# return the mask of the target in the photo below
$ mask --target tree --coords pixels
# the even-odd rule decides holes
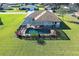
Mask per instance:
[[[3,25],[3,23],[0,17],[0,25]]]
[[[61,6],[58,10],[55,11],[58,13],[59,13],[63,20],[64,14],[66,14],[68,10],[65,8],[63,7],[65,6]]]

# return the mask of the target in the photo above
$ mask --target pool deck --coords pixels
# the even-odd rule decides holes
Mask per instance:
[[[42,34],[34,35],[26,33],[23,33],[26,31],[22,32],[22,35],[21,33],[22,37],[27,39],[30,38],[56,38],[58,36],[56,31],[54,30],[50,30],[52,31],[48,34]]]

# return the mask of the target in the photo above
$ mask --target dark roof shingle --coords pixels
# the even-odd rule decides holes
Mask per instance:
[[[60,22],[60,20],[53,12],[47,11],[43,14],[43,15],[37,18],[38,21],[49,21],[56,22]],[[45,11],[43,11],[35,11],[35,12],[28,16],[30,17],[34,19],[36,19],[34,18],[38,16],[43,12]]]

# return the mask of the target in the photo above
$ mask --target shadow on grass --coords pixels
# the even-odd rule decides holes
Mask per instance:
[[[1,12],[5,12],[7,11],[1,10],[0,11]]]
[[[25,38],[27,37],[18,36],[17,38],[19,38],[21,40],[26,40],[33,41],[31,40],[35,41],[33,40],[37,41],[37,43],[41,45],[45,45],[46,43],[44,38],[41,38],[37,36],[35,37],[33,36],[29,37]]]
[[[63,30],[70,30],[72,29],[68,26],[62,21],[60,25],[60,28],[58,29]]]
[[[24,40],[31,40],[29,41],[33,40],[37,41],[37,43],[41,45],[45,45],[46,43],[45,39],[46,40],[53,40],[51,41],[56,40],[70,40],[70,39],[66,34],[64,31],[58,30],[57,31],[57,36],[56,37],[54,36],[50,37],[52,36],[47,37],[43,37],[35,36],[27,37],[23,37],[19,36],[19,39]]]
[[[79,21],[68,21],[66,22],[77,24],[79,25]]]
[[[3,25],[3,23],[0,17],[0,25]]]
[[[70,40],[70,39],[64,31],[58,30],[58,40]]]
[[[37,43],[41,45],[45,45],[46,43],[44,39],[40,38],[41,39],[37,39]]]

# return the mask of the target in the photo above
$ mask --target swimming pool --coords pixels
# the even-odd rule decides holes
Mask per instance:
[[[50,33],[50,30],[46,29],[38,29],[28,28],[26,31],[26,33],[31,34],[46,34]]]

